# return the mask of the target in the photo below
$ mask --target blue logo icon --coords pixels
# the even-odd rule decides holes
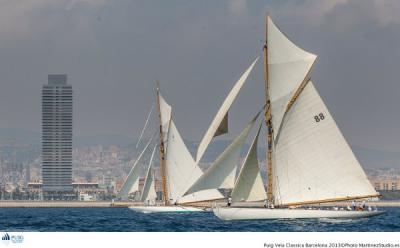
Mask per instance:
[[[10,235],[7,233],[2,236],[2,242],[7,244],[11,241],[13,243],[23,243],[24,239],[24,236],[22,235]]]
[[[10,237],[8,233],[6,233],[2,238],[2,240],[7,241],[11,240],[10,239]]]

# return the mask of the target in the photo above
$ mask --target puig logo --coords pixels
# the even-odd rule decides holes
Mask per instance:
[[[2,240],[5,241],[9,241],[10,239],[10,237],[8,233],[6,233],[3,237],[2,235]]]
[[[7,233],[2,236],[2,241],[5,243],[9,243],[11,241],[13,243],[23,243],[24,239],[24,236],[22,235],[10,235]]]

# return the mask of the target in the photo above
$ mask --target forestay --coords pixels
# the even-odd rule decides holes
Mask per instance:
[[[142,192],[140,201],[145,202],[149,201],[155,203],[157,196],[155,188],[155,184],[154,177],[152,169],[152,165],[157,145],[155,145],[153,149],[149,163],[148,169],[147,171],[145,180]]]
[[[235,179],[237,164],[239,160],[241,148],[245,142],[248,135],[256,120],[260,113],[260,111],[241,132],[233,141],[224,151],[205,172],[190,188],[186,193],[187,194],[196,192],[207,189],[233,188]]]
[[[148,148],[152,140],[152,137],[148,142],[147,144],[134,163],[124,183],[121,188],[121,189],[117,195],[117,198],[126,199],[128,198],[128,194],[133,192],[138,191],[139,182],[140,168],[139,163],[143,157],[144,154]]]
[[[203,155],[211,141],[213,137],[226,133],[228,130],[228,121],[227,117],[228,115],[228,111],[239,92],[253,68],[256,63],[258,59],[257,57],[250,66],[242,75],[231,90],[221,106],[200,143],[197,151],[196,160],[197,164],[200,161]]]
[[[154,104],[152,104],[149,114],[148,114],[145,122],[144,127],[143,127],[138,140],[136,144],[136,149],[137,149],[140,143],[144,133],[145,132],[149,122],[151,116],[154,108]]]
[[[177,129],[173,120],[171,119],[168,133],[167,146],[168,147],[166,155],[166,174],[170,203],[178,203],[193,202],[220,199],[224,197],[216,190],[211,190],[183,197],[184,194],[189,188],[203,173],[199,166],[195,162],[192,156],[188,150],[182,138]]]
[[[305,79],[307,76],[317,56],[301,49],[289,40],[276,26],[268,16],[267,40],[268,52],[268,72],[269,92],[270,102],[271,100],[272,121],[275,137],[279,132],[281,122],[289,102],[293,97],[296,91]]]
[[[232,191],[231,196],[232,202],[248,202],[261,201],[266,199],[267,197],[264,185],[261,176],[258,163],[257,149],[258,139],[261,127],[261,123],[255,137],[250,147],[239,174],[234,187]]]
[[[319,202],[337,199],[347,199],[355,197],[372,196],[378,195],[368,179],[337,126],[335,122],[310,80],[307,85],[284,117],[280,134],[275,140],[273,169],[274,175],[274,183],[273,187],[276,205],[293,205],[306,202]]]

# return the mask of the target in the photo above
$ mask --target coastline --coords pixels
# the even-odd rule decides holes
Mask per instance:
[[[120,208],[127,207],[135,205],[140,205],[140,203],[128,201],[119,201],[112,204],[111,201],[0,201],[0,208],[94,208],[115,207]]]
[[[0,208],[103,208],[107,207],[122,208],[126,208],[130,206],[139,206],[144,205],[140,202],[126,201],[115,201],[112,205],[112,201],[0,201]],[[368,202],[368,205],[372,206],[383,207],[400,207],[400,200],[396,201],[384,201]],[[322,204],[319,206],[346,206],[351,205],[351,202],[338,202],[334,204]],[[202,203],[202,207],[211,207],[212,203],[206,204]],[[263,206],[257,203],[255,204],[250,204],[253,206]],[[241,203],[237,205],[242,205]]]

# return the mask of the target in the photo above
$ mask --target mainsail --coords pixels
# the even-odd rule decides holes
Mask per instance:
[[[268,175],[272,182],[270,189],[273,194],[274,204],[284,206],[372,197],[379,196],[368,180],[365,174],[312,83],[309,79],[310,71],[316,59],[316,55],[307,52],[299,48],[286,37],[268,17],[267,22],[267,38],[265,50],[266,56],[266,83],[270,105],[273,133],[273,140],[270,144],[272,148],[272,167]]]
[[[171,118],[172,113],[172,109],[171,107],[165,100],[162,96],[160,92],[159,95],[159,102],[160,114],[162,133],[164,136],[163,142],[166,142],[167,135],[169,127],[169,123]]]
[[[155,145],[153,149],[149,163],[148,169],[146,175],[145,181],[143,187],[140,201],[145,202],[149,201],[151,202],[155,202],[157,197],[156,191],[155,188],[155,182],[153,173],[152,168],[152,164],[157,145]]]
[[[271,102],[271,108],[273,117],[272,122],[274,130],[274,139],[280,130],[280,126],[285,112],[290,102],[293,98],[303,82],[305,82],[310,71],[315,61],[317,56],[303,50],[290,41],[278,28],[268,16],[267,25],[267,43],[268,51],[267,55],[268,69],[269,97]]]
[[[245,142],[248,135],[256,120],[260,113],[260,111],[233,141],[205,172],[187,191],[186,194],[192,193],[203,190],[210,189],[233,188],[236,174],[236,170],[238,161],[240,157],[240,152]]]
[[[226,133],[228,130],[228,111],[239,92],[246,80],[248,76],[252,70],[258,59],[257,57],[250,66],[242,75],[231,90],[230,92],[221,106],[210,126],[200,143],[197,151],[196,160],[196,164],[200,161],[202,157],[213,137]]]
[[[274,192],[276,205],[289,205],[293,204],[351,198],[377,196],[378,194],[372,186],[343,136],[311,81],[309,81],[295,102],[285,115],[279,135],[275,141],[274,152],[275,158],[273,170],[274,174]]]
[[[264,185],[261,176],[258,163],[257,151],[257,147],[258,139],[261,127],[261,123],[255,137],[250,147],[239,174],[234,187],[232,191],[231,196],[232,202],[239,202],[243,201],[247,202],[256,201],[261,201],[266,199],[267,197]]]
[[[134,163],[125,181],[117,195],[117,198],[126,199],[128,199],[128,195],[133,192],[138,191],[139,183],[140,166],[138,165],[149,146],[152,140],[152,137],[148,142],[147,144]]]

